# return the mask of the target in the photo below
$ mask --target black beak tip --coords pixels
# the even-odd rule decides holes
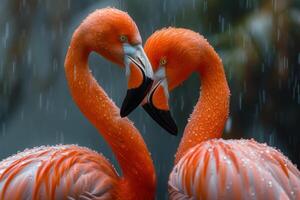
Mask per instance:
[[[128,90],[125,98],[122,104],[120,112],[120,115],[122,118],[127,116],[128,115],[139,105],[138,99],[136,99],[135,94],[136,92],[133,90]]]
[[[157,109],[155,107],[148,103],[147,103],[143,105],[143,107],[150,116],[163,128],[172,135],[177,136],[178,130],[177,126],[171,115],[170,111],[168,111]]]
[[[127,116],[128,115],[140,104],[151,88],[153,81],[153,80],[147,77],[145,77],[143,83],[137,88],[127,90],[126,96],[122,104],[120,112],[120,115],[122,118]]]
[[[120,112],[120,115],[122,118],[127,116],[130,112],[126,111],[125,107],[122,105]]]
[[[175,136],[179,135],[178,134],[178,129],[176,124],[174,122],[174,127],[173,128],[169,130],[169,134],[170,133]]]
[[[171,118],[168,120],[169,122],[168,128],[165,129],[172,135],[177,136],[178,134],[178,129],[176,124],[172,118]]]

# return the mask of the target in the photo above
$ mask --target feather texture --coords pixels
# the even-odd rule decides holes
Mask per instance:
[[[253,140],[232,140],[214,139],[202,143],[189,150],[173,169],[170,175],[169,182],[169,192],[171,200],[206,199],[300,199],[300,173],[294,165],[279,151],[264,144],[257,143]]]
[[[74,145],[57,145],[59,146],[40,147],[24,151],[8,158],[0,162],[0,200],[23,199],[107,199],[111,199],[112,195],[112,189],[119,179],[117,173],[109,162],[101,155],[87,148],[81,147]]]

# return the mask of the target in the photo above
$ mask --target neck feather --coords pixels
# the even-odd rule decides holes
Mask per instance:
[[[206,59],[201,61],[201,62],[198,66],[198,71],[201,78],[201,94],[187,125],[184,131],[183,137],[181,141],[175,157],[175,163],[177,163],[188,150],[200,143],[207,140],[215,138],[220,138],[226,121],[228,117],[229,109],[229,99],[230,93],[221,59],[219,57],[212,47],[205,41],[203,41],[202,48],[200,57]]]
[[[131,190],[140,190],[150,197],[153,195],[155,186],[155,175],[153,163],[148,150],[140,134],[131,121],[127,118],[121,118],[119,114],[119,109],[96,81],[90,71],[88,65],[88,58],[90,51],[84,49],[84,45],[77,39],[75,34],[68,51],[65,66],[66,75],[68,83],[73,99],[76,103],[81,111],[96,128],[110,146],[118,161],[124,177],[122,180],[122,186],[129,186]],[[138,193],[138,191],[131,191],[134,193]]]

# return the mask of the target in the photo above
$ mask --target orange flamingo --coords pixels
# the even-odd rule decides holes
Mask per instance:
[[[8,158],[0,163],[0,200],[25,199],[94,199],[103,200],[107,199],[128,200],[154,199],[156,183],[154,167],[148,150],[141,136],[131,121],[126,118],[121,118],[117,107],[98,84],[91,73],[88,66],[88,56],[92,50],[122,66],[125,65],[128,78],[128,85],[131,89],[127,93],[123,107],[123,115],[129,113],[144,97],[152,83],[150,79],[153,75],[152,69],[141,45],[141,38],[136,25],[127,13],[111,8],[106,8],[96,11],[87,17],[74,33],[66,58],[65,65],[66,76],[72,96],[82,112],[100,132],[111,147],[120,165],[124,177],[119,177],[114,168],[104,156],[86,148],[73,145],[62,145],[36,148],[22,152]]]
[[[204,37],[190,30],[178,28],[168,28],[156,32],[147,40],[144,48],[154,70],[154,84],[142,107],[162,126],[172,134],[176,134],[177,128],[169,113],[168,96],[168,91],[173,89],[185,80],[193,72],[199,72],[201,79],[201,96],[191,115],[175,157],[175,165],[169,177],[169,196],[171,200],[196,199],[300,199],[300,172],[282,153],[264,144],[260,144],[253,140],[226,140],[220,139],[229,110],[229,98],[230,94],[221,59]]]

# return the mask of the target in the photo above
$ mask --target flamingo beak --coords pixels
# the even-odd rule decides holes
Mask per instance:
[[[150,90],[153,82],[153,73],[151,65],[141,45],[132,46],[128,44],[124,44],[123,48],[125,55],[124,60],[126,71],[126,75],[128,82],[128,88],[126,96],[122,104],[120,114],[122,118],[130,114],[142,101]]]
[[[172,117],[170,112],[168,103],[169,97],[168,86],[166,78],[161,78],[162,70],[164,71],[165,70],[161,67],[155,75],[154,74],[155,79],[155,83],[154,83],[152,88],[146,98],[142,103],[142,105],[146,112],[163,128],[171,134],[173,135],[177,135],[178,129],[176,124]]]

